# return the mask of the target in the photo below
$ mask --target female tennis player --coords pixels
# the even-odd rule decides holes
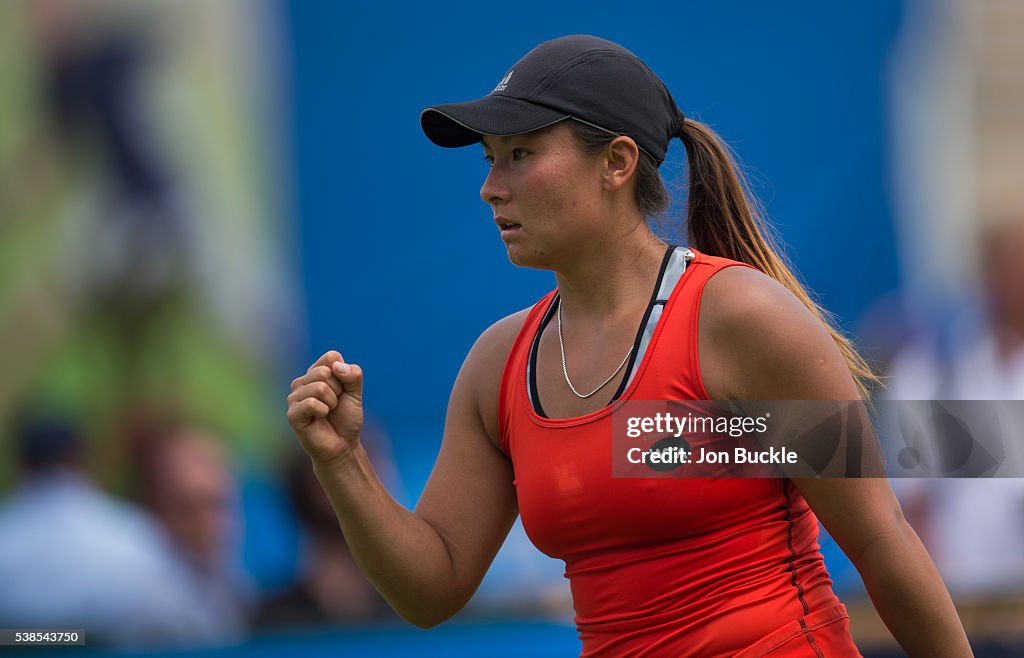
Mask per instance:
[[[611,410],[626,400],[858,400],[874,376],[849,343],[827,322],[767,239],[759,215],[725,146],[707,126],[684,117],[666,87],[637,57],[617,44],[580,34],[545,42],[520,59],[482,100],[430,107],[420,117],[426,136],[442,147],[481,144],[490,170],[481,190],[513,264],[553,271],[558,288],[532,307],[498,321],[481,335],[466,358],[452,391],[440,454],[415,511],[404,509],[384,490],[360,444],[363,372],[331,350],[292,383],[287,416],[335,510],[358,565],[400,615],[421,628],[436,626],[460,610],[475,591],[517,516],[539,550],[565,561],[584,657],[633,656],[857,656],[844,606],[836,599],[817,544],[818,518],[856,566],[883,621],[910,657],[971,656],[971,649],[945,587],[884,479],[644,479],[612,477]],[[675,136],[685,145],[689,168],[688,249],[668,246],[651,232],[647,218],[666,210],[668,199],[658,168]]]

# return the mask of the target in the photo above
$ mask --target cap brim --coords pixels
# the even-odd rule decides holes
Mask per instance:
[[[518,99],[499,95],[492,95],[473,101],[429,107],[422,112],[420,118],[422,128],[427,137],[437,145],[450,148],[466,146],[479,142],[482,135],[506,136],[524,133],[539,129],[570,117],[570,115]]]

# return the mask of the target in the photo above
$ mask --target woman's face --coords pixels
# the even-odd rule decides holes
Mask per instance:
[[[582,244],[600,235],[603,159],[583,153],[570,128],[563,121],[549,128],[508,137],[484,136],[482,140],[486,159],[491,167],[480,193],[484,202],[491,206],[510,260],[515,265],[543,269],[555,269],[579,250]]]

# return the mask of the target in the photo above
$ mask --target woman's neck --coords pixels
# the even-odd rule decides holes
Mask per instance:
[[[579,321],[596,322],[611,322],[622,314],[631,314],[638,307],[645,307],[653,290],[667,247],[644,226],[621,239],[605,245],[592,253],[582,252],[576,260],[564,269],[555,272],[563,313]]]

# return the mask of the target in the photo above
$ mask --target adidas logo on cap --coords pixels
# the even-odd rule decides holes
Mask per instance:
[[[491,93],[499,92],[505,90],[514,72],[514,69],[509,71],[492,91]]]

